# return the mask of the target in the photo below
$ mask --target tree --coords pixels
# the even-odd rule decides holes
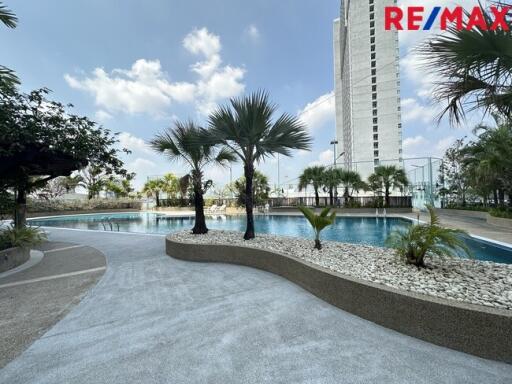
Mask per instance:
[[[57,198],[63,195],[66,191],[60,179],[63,177],[59,177],[54,179],[47,182],[45,186],[36,192],[37,197],[43,199],[48,200]]]
[[[320,240],[320,233],[323,229],[329,225],[332,225],[335,221],[336,212],[330,213],[331,208],[327,207],[323,209],[319,215],[315,214],[314,210],[299,205],[299,209],[311,225],[315,233],[315,249],[321,250],[322,246]]]
[[[155,179],[149,180],[144,184],[142,191],[148,197],[154,197],[156,201],[156,206],[160,208],[160,195],[164,188],[165,188],[165,184],[163,180],[158,178],[159,179]]]
[[[196,125],[192,122],[184,122],[176,121],[174,129],[168,129],[162,133],[158,134],[150,143],[153,149],[158,152],[163,153],[172,161],[181,161],[187,164],[190,168],[190,178],[193,188],[195,212],[195,224],[192,230],[193,234],[204,234],[208,232],[205,220],[204,209],[204,194],[212,184],[211,179],[203,183],[203,170],[205,166],[213,164],[226,165],[227,162],[234,161],[235,157],[230,151],[225,148],[216,151],[214,143],[209,143],[204,141],[204,129]]]
[[[220,144],[234,153],[243,162],[246,185],[245,193],[247,197],[245,206],[246,210],[247,224],[244,239],[248,240],[255,237],[253,210],[252,190],[255,168],[255,164],[270,156],[277,154],[291,156],[291,150],[309,150],[312,139],[306,132],[304,126],[297,117],[284,113],[273,121],[273,116],[277,109],[277,105],[270,103],[268,95],[264,92],[260,91],[244,97],[231,99],[230,104],[218,108],[209,116],[209,128],[207,136],[212,143]]]
[[[392,166],[377,166],[375,169],[373,174],[369,176],[368,181],[369,185],[375,190],[377,187],[384,191],[385,201],[385,206],[388,207],[390,206],[390,193],[392,189],[402,189],[408,186],[408,182],[407,177],[403,169],[400,169],[395,166],[391,165]]]
[[[442,183],[446,185],[448,194],[453,194],[461,199],[462,206],[466,206],[466,198],[468,187],[469,189],[468,180],[469,171],[467,165],[464,161],[464,157],[463,148],[465,148],[465,144],[463,139],[457,139],[451,147],[446,150],[440,170],[443,177]]]
[[[355,171],[346,170],[342,170],[340,176],[340,181],[344,188],[344,198],[347,200],[351,198],[353,191],[358,191],[362,189],[368,189],[367,185],[362,180],[360,175]]]
[[[261,206],[267,201],[269,196],[270,188],[268,184],[268,178],[263,174],[256,170],[254,174],[252,189],[253,193],[253,204],[257,206]],[[241,205],[245,205],[247,201],[245,188],[246,182],[245,177],[243,176],[236,180],[234,184],[237,197],[237,202]]]
[[[15,213],[15,226],[20,228],[26,225],[26,194],[43,187],[49,181],[60,176],[66,176],[93,163],[108,174],[124,174],[123,163],[118,157],[120,150],[116,148],[118,142],[117,137],[87,118],[73,114],[62,104],[45,98],[49,91],[45,89],[35,90],[28,94],[21,94],[16,91],[4,92],[0,89],[0,189],[13,188],[16,194]]]
[[[512,117],[512,52],[510,48],[512,44],[512,31],[500,28],[493,30],[489,29],[483,30],[476,25],[470,30],[463,29],[457,30],[455,26],[451,26],[446,33],[436,35],[417,48],[421,58],[425,61],[425,69],[442,78],[437,83],[433,94],[435,99],[441,102],[448,102],[447,106],[441,113],[439,118],[448,113],[452,123],[459,124],[464,117],[466,108],[469,111],[479,108],[483,108],[487,111],[497,113],[510,121]],[[488,24],[492,24],[492,13],[481,7]],[[507,19],[509,26],[511,21],[508,15]],[[497,2],[505,7],[505,3]]]
[[[167,197],[170,198],[175,199],[180,190],[179,181],[177,177],[172,173],[168,173],[163,176],[163,186],[162,191],[167,194]]]
[[[113,177],[109,178],[105,184],[105,191],[114,193],[116,198],[124,197],[128,197],[130,193],[134,191],[132,187],[131,182],[135,177],[135,173],[128,173],[124,176],[118,177]]]
[[[419,268],[426,267],[425,262],[425,257],[435,255],[442,257],[456,257],[464,254],[471,257],[469,249],[461,236],[468,233],[457,229],[450,229],[442,227],[433,207],[429,205],[427,206],[430,216],[430,223],[426,224],[418,224],[409,226],[407,230],[400,230],[393,232],[387,240],[388,245],[396,250],[398,256],[408,264],[412,264]]]
[[[94,164],[84,168],[80,172],[80,180],[78,185],[86,189],[88,194],[88,199],[99,198],[100,193],[109,181],[109,177],[107,173],[98,166]]]
[[[59,180],[62,186],[65,190],[65,193],[74,193],[76,188],[78,187],[83,180],[82,175],[81,177],[79,174],[72,176],[64,176],[59,178]]]
[[[313,186],[315,197],[315,206],[319,206],[319,190],[324,182],[324,177],[325,167],[321,166],[312,166],[314,167],[309,167],[303,170],[303,171],[299,178],[299,183],[298,187],[300,191],[304,189],[309,185]]]
[[[0,64],[0,90],[3,92],[12,92],[16,86],[20,84],[19,80],[15,73],[10,69]],[[0,1],[0,22],[4,24],[7,28],[16,28],[18,20],[15,14],[11,11]]]
[[[324,191],[327,191],[329,194],[330,205],[334,207],[334,196],[341,181],[342,171],[334,168],[323,170],[322,175],[322,183],[324,186]],[[299,189],[301,189],[301,184],[299,180]]]

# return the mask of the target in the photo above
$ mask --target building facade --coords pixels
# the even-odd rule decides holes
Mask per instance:
[[[334,62],[337,153],[339,157],[338,163],[349,169],[358,171],[365,180],[377,165],[401,165],[402,151],[402,133],[400,111],[400,86],[398,32],[384,30],[384,7],[395,5],[397,0],[342,0],[339,18],[334,21]]]

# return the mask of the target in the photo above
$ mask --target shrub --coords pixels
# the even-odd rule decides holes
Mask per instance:
[[[323,209],[319,215],[315,214],[313,210],[303,206],[299,206],[298,208],[304,215],[311,225],[315,233],[315,244],[314,248],[319,250],[322,248],[320,240],[320,232],[326,227],[334,223],[336,214],[335,212],[330,213],[331,208],[327,207]]]
[[[489,210],[489,214],[495,217],[503,218],[512,219],[512,209],[500,208],[494,208],[496,209],[491,209]]]
[[[418,267],[426,267],[425,262],[425,257],[435,255],[442,257],[452,257],[464,254],[470,257],[472,256],[461,235],[468,235],[464,230],[450,229],[442,227],[436,214],[433,207],[427,206],[430,216],[430,223],[412,225],[406,230],[399,230],[394,232],[388,237],[387,242],[388,246],[394,248],[398,256],[408,264],[414,265]]]
[[[27,204],[28,212],[45,212],[68,211],[81,211],[107,209],[140,209],[142,205],[140,201],[131,199],[102,199],[80,200],[65,200],[61,199],[43,200],[30,199]]]
[[[21,247],[26,248],[40,243],[46,241],[46,234],[38,228],[34,227],[28,227],[16,228],[13,226],[9,226],[4,228],[0,229],[0,250],[1,250],[13,247]]]

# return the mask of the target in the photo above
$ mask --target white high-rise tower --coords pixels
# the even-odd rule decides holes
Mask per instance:
[[[377,165],[400,165],[402,154],[402,135],[400,111],[400,89],[398,32],[384,30],[384,7],[396,5],[396,0],[341,0],[340,18],[334,21],[334,63],[337,153],[342,156],[339,161],[346,168],[358,171],[365,180]]]

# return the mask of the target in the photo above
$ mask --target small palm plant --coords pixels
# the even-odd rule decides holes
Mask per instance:
[[[387,245],[395,249],[398,256],[408,264],[412,264],[419,268],[425,268],[425,257],[435,255],[442,257],[454,257],[462,255],[472,256],[471,252],[463,240],[462,235],[467,235],[467,232],[457,229],[451,229],[442,227],[433,207],[429,205],[426,205],[430,215],[430,223],[411,225],[406,231],[395,231],[387,238]]]
[[[299,209],[310,223],[312,227],[315,232],[315,249],[321,250],[322,246],[320,240],[320,232],[326,227],[333,224],[335,220],[336,212],[330,213],[331,208],[327,207],[323,209],[318,216],[313,210],[303,206],[299,206]]]

